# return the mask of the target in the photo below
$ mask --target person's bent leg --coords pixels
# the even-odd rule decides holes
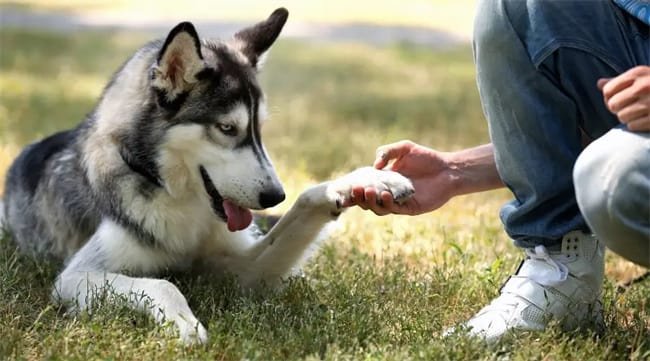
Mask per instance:
[[[596,139],[619,123],[606,108],[596,84],[599,78],[612,77],[636,65],[637,60],[629,51],[616,17],[616,6],[609,2],[559,1],[530,0],[522,1],[485,0],[480,3],[475,24],[474,46],[478,87],[495,151],[495,158],[500,176],[513,193],[516,199],[502,207],[500,215],[507,233],[519,247],[528,248],[543,245],[548,247],[559,245],[564,234],[574,230],[588,231],[588,227],[581,215],[575,197],[572,176],[573,166],[583,147],[582,134]]]
[[[577,201],[586,220],[594,233],[608,248],[631,261],[646,267],[650,267],[650,133],[634,133],[617,127],[588,146],[579,157],[574,168],[574,177]]]
[[[496,340],[510,330],[543,330],[551,319],[558,319],[566,329],[588,324],[598,313],[599,298],[604,272],[604,251],[602,245],[590,232],[576,202],[572,176],[573,166],[583,147],[583,137],[597,138],[619,123],[606,108],[596,85],[597,78],[614,76],[638,64],[645,55],[647,45],[633,46],[634,36],[623,20],[620,11],[611,2],[557,1],[530,0],[526,1],[484,0],[479,4],[475,25],[474,48],[477,71],[477,81],[495,152],[495,158],[500,176],[516,198],[501,209],[501,217],[506,231],[518,246],[525,249],[527,257],[518,270],[501,289],[500,295],[465,324],[471,333],[489,341]]]

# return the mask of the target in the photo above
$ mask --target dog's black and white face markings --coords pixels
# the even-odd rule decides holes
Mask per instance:
[[[173,29],[166,40],[147,43],[122,65],[105,89],[96,107],[76,129],[57,134],[27,147],[9,168],[0,219],[7,224],[22,251],[63,261],[66,266],[56,279],[51,298],[78,311],[92,311],[107,292],[122,301],[120,305],[149,314],[159,323],[172,322],[184,343],[207,342],[207,331],[192,312],[183,294],[170,282],[150,276],[175,272],[204,273],[210,277],[218,273],[231,274],[244,289],[282,285],[282,279],[295,273],[322,238],[326,224],[342,212],[354,186],[390,192],[398,203],[414,193],[410,181],[397,173],[366,167],[332,181],[310,187],[264,237],[250,227],[252,216],[249,208],[266,208],[283,200],[284,193],[261,142],[260,126],[266,117],[265,98],[255,78],[264,54],[278,36],[288,14],[280,8],[265,21],[238,33],[230,42],[200,40],[192,24],[182,23]]]
[[[170,31],[151,70],[151,86],[161,114],[164,114],[169,127],[163,147],[178,154],[182,152],[183,163],[193,164],[209,195],[215,212],[227,221],[230,230],[238,230],[246,227],[252,221],[248,208],[257,209],[272,207],[283,200],[285,196],[277,176],[262,144],[260,128],[266,117],[266,106],[263,95],[256,78],[263,56],[277,38],[289,15],[285,9],[278,9],[266,20],[237,33],[231,42],[201,41],[193,25],[186,22],[179,24]],[[187,144],[192,144],[192,149],[187,149]]]

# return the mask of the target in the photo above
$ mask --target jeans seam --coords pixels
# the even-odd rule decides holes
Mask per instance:
[[[542,47],[542,49],[532,56],[532,60],[535,67],[538,69],[541,63],[552,53],[562,47],[577,49],[593,55],[597,57],[613,69],[618,73],[625,71],[625,67],[617,62],[612,58],[608,56],[605,52],[591,46],[589,43],[572,39],[554,38]]]

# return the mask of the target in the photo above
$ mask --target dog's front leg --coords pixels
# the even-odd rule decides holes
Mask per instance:
[[[53,293],[53,298],[78,310],[86,310],[91,311],[102,298],[110,299],[111,294],[125,300],[132,309],[151,314],[158,323],[172,321],[179,330],[182,341],[186,343],[203,342],[207,341],[207,332],[191,311],[185,298],[175,285],[166,280],[126,276],[118,272],[149,273],[166,266],[169,260],[158,251],[140,245],[124,229],[110,221],[104,221],[90,240],[75,254],[66,268],[57,278]]]
[[[241,272],[240,276],[244,285],[250,285],[259,279],[272,283],[291,272],[299,263],[304,256],[305,251],[314,243],[327,223],[336,219],[345,210],[342,206],[350,196],[353,187],[374,187],[378,192],[385,191],[391,192],[396,201],[400,202],[410,197],[414,192],[413,186],[409,180],[397,173],[390,171],[384,171],[366,167],[357,170],[333,181],[320,184],[312,187],[303,192],[293,206],[278,222],[252,251],[250,255],[253,260],[247,272]]]

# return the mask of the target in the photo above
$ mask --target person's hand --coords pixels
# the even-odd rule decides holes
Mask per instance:
[[[650,66],[637,66],[614,78],[599,79],[597,84],[598,88],[602,91],[607,108],[616,115],[621,123],[625,124],[630,131],[639,131],[641,132],[650,131]]]
[[[447,158],[448,153],[440,152],[421,146],[410,141],[402,141],[382,146],[377,149],[377,156],[373,166],[378,169],[386,169],[398,172],[411,180],[416,192],[407,202],[397,205],[389,192],[376,193],[375,189],[358,187],[353,189],[351,203],[345,206],[357,205],[364,209],[371,210],[377,215],[396,214],[402,214],[415,215],[425,213],[436,209],[443,205],[454,195],[453,178],[449,170]]]

